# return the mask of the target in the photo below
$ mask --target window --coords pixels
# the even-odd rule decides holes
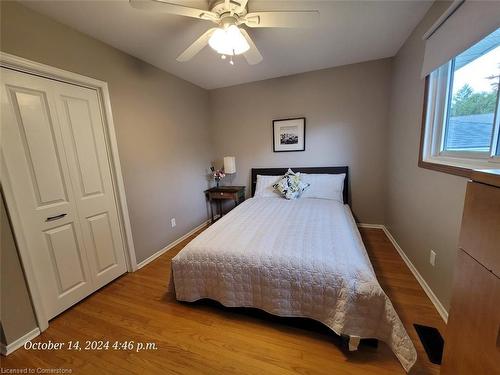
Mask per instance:
[[[500,162],[499,126],[500,122],[499,97],[500,71],[500,29],[497,30],[430,74],[427,85],[427,103],[424,136],[422,147],[422,162],[442,164],[470,169],[479,168],[499,168],[500,164],[493,164]]]

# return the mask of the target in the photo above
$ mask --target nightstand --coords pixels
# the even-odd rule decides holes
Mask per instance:
[[[209,189],[204,192],[209,202],[210,208],[211,217],[211,221],[214,222],[213,204],[215,201],[217,208],[219,218],[222,217],[223,213],[222,207],[224,200],[229,200],[234,202],[234,206],[233,208],[245,200],[245,186],[221,186],[219,187],[214,187]]]

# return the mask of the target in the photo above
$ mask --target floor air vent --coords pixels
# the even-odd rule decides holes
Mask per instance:
[[[429,359],[432,363],[436,364],[441,365],[442,357],[443,353],[444,341],[440,333],[436,328],[417,324],[414,324],[415,329],[423,345]]]

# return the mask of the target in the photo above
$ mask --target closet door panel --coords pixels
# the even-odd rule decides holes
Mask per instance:
[[[106,271],[118,263],[116,256],[114,251],[110,251],[110,249],[115,249],[115,245],[113,241],[113,237],[111,225],[108,213],[103,213],[88,218],[88,223],[93,242],[93,249],[95,253],[96,263],[96,273],[99,275]]]
[[[64,97],[63,95],[62,99],[65,112],[64,118],[66,121],[73,146],[75,157],[77,175],[79,184],[80,195],[83,199],[104,194],[104,190],[98,160],[96,139],[91,125],[89,126],[92,122],[90,110],[88,101],[78,98]]]
[[[63,225],[55,227],[45,231],[46,239],[48,244],[50,256],[53,266],[56,270],[59,298],[86,282],[82,265],[81,252],[78,243],[75,230],[73,223],[68,223]]]
[[[91,272],[97,287],[101,287],[126,271],[124,248],[120,229],[105,135],[104,119],[102,115],[97,92],[91,89],[54,83],[57,94],[57,107],[62,129],[63,139],[68,156],[69,168],[73,181],[77,181],[75,191],[76,203],[80,217],[85,244],[89,255]]]
[[[46,94],[42,91],[33,90],[15,87],[8,87],[7,89],[11,97],[14,109],[18,117],[17,122],[22,145],[28,164],[38,208],[57,203],[64,203],[68,202],[67,194],[55,141],[54,127],[49,115],[49,108]]]
[[[2,183],[7,176],[14,195],[14,204],[19,215],[22,228],[16,228],[16,236],[23,235],[26,242],[42,299],[43,307],[49,319],[55,316],[92,292],[93,285],[77,211],[60,128],[56,112],[54,96],[49,80],[2,68],[1,83],[1,145],[2,167],[0,171]]]

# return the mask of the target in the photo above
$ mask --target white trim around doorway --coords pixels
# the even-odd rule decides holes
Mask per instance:
[[[123,179],[119,157],[108,86],[106,82],[29,60],[0,51],[0,66],[6,68],[62,82],[85,87],[96,90],[100,99],[102,113],[105,126],[106,141],[110,157],[113,185],[115,190],[116,204],[118,210],[121,234],[125,245],[125,253],[128,273],[137,270],[137,264]],[[2,189],[4,193],[20,256],[40,331],[48,329],[48,320],[41,301],[41,296],[36,284],[33,267],[21,228],[18,211],[15,205],[9,180],[7,174],[2,174]],[[3,160],[0,160],[0,168],[4,169]]]

